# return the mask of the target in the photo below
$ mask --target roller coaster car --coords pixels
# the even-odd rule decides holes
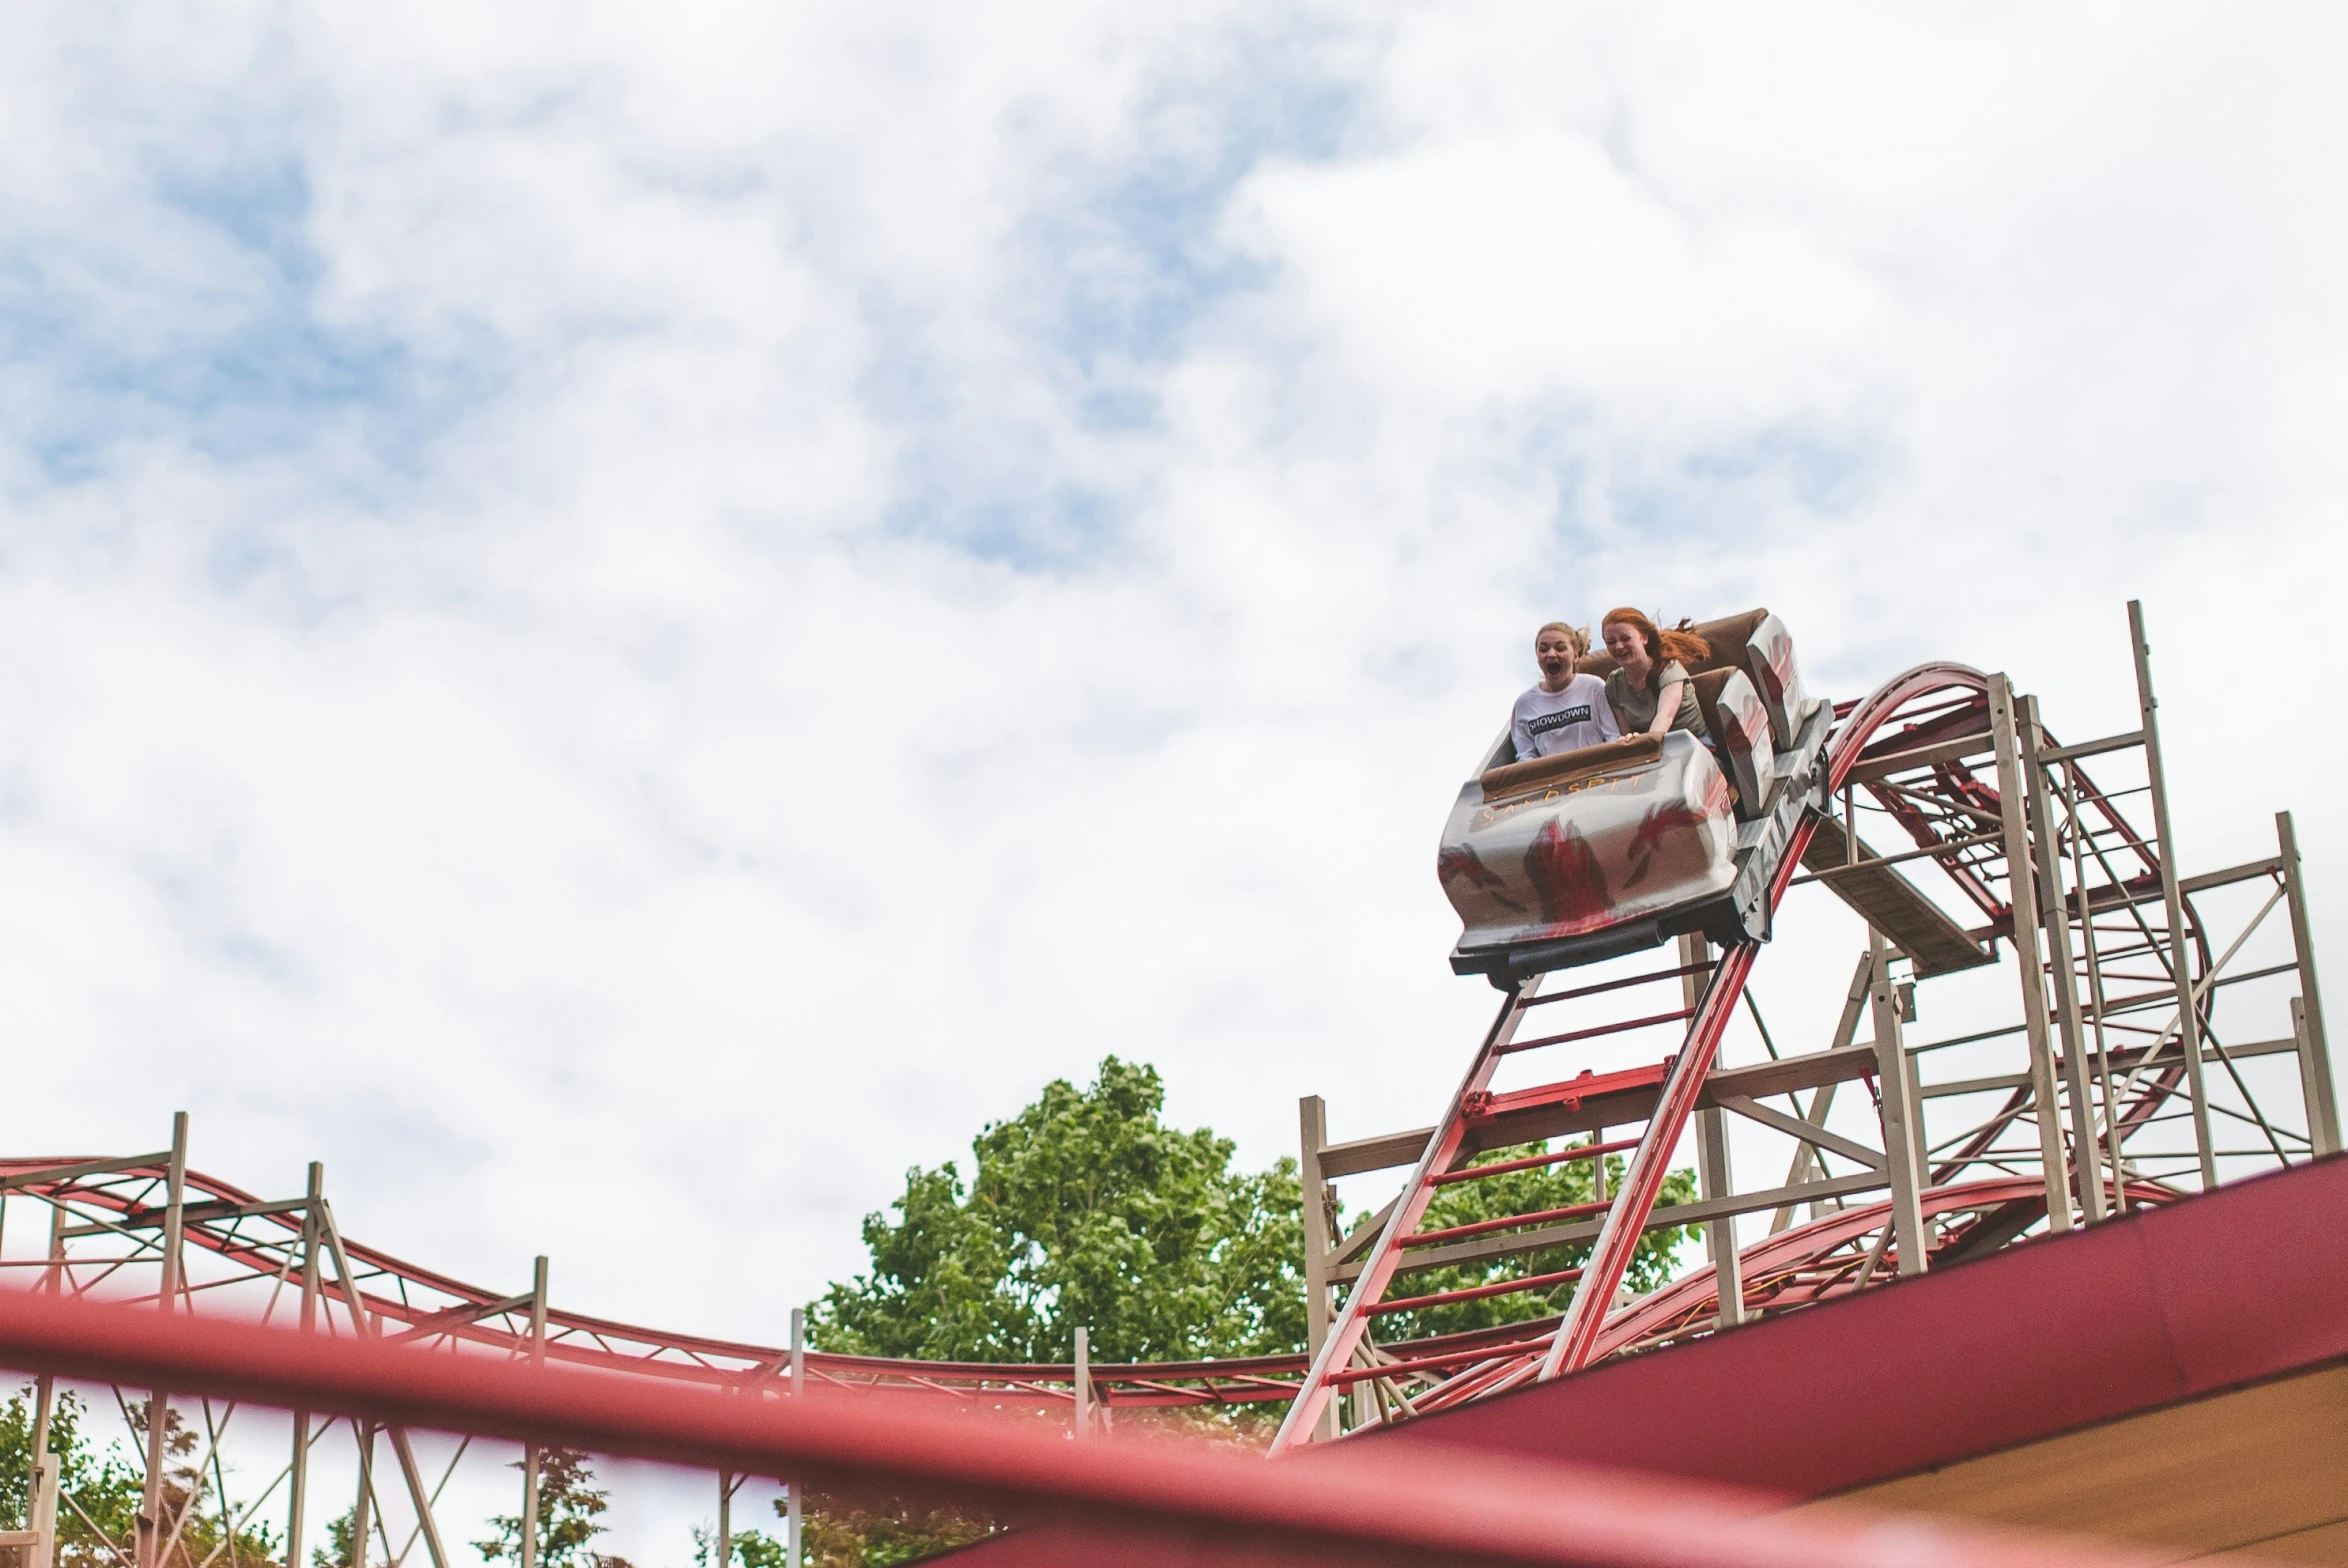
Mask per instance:
[[[1712,650],[1690,672],[1714,744],[1684,732],[1631,738],[1519,762],[1506,729],[1460,792],[1439,850],[1438,875],[1465,928],[1450,958],[1455,973],[1485,973],[1496,987],[1509,989],[1531,974],[1587,964],[1656,945],[1675,934],[1701,931],[1721,945],[1768,938],[1772,882],[1803,811],[1825,802],[1825,739],[1832,722],[1831,705],[1805,692],[1790,636],[1776,616],[1761,610],[1692,628]],[[1610,657],[1595,653],[1578,667],[1601,678],[1614,667]]]

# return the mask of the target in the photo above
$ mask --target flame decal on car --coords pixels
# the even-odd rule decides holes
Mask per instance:
[[[1522,913],[1525,907],[1505,892],[1505,879],[1484,864],[1473,846],[1461,845],[1440,849],[1438,860],[1439,881],[1447,888],[1455,878],[1465,877],[1470,884],[1479,889],[1493,902],[1507,909]]]
[[[1608,914],[1614,902],[1603,870],[1587,839],[1571,824],[1553,818],[1543,824],[1523,859],[1525,873],[1540,903],[1543,917],[1554,926],[1584,927]]]
[[[1637,886],[1651,870],[1656,853],[1672,835],[1683,832],[1702,833],[1729,807],[1729,784],[1715,771],[1707,783],[1704,802],[1692,807],[1683,799],[1666,800],[1648,809],[1626,851],[1632,870],[1624,885],[1626,889]]]

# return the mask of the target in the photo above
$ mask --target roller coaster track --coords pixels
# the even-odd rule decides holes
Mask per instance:
[[[2064,748],[2004,678],[1947,662],[1918,666],[1836,713],[1821,787],[1767,889],[1774,919],[1795,883],[1828,882],[1871,928],[1832,1045],[1806,1056],[1782,1057],[1746,990],[1762,944],[1746,940],[1714,953],[1687,938],[1672,963],[1648,955],[1566,975],[1528,977],[1509,993],[1433,1128],[1315,1150],[1318,1101],[1307,1101],[1307,1184],[1414,1159],[1396,1200],[1309,1261],[1313,1289],[1343,1289],[1273,1450],[1443,1410],[1593,1363],[1851,1292],[2338,1147],[2339,1137],[2289,818],[2272,859],[2189,879],[2174,864],[2142,621],[2130,606],[2142,728]],[[2013,960],[2024,1018],[2014,1025],[1909,1048],[1900,1030],[1917,981],[1997,963],[2001,945]],[[1427,1228],[1428,1210],[1449,1186],[1576,1163],[1597,1173],[1619,1151],[1620,1181],[1589,1180],[1590,1200]],[[1722,1120],[1731,1113],[1792,1138],[1796,1154],[1783,1186],[1741,1195],[1730,1178]],[[2214,1019],[2219,986],[2296,978],[2279,1038],[2222,1045]],[[1713,1263],[1640,1297],[1625,1286],[1643,1237],[1702,1221]],[[1472,1304],[1534,1307],[1518,1320],[1382,1345],[1373,1332],[1382,1318],[1408,1322]],[[2195,895],[2262,883],[2269,895],[2221,954]],[[1925,1083],[1919,1059],[1949,1047],[1993,1052],[2019,1045],[2014,1071]],[[1876,1102],[1877,1148],[1825,1126],[1836,1083],[1862,1079]],[[2272,909],[2291,907],[2292,962],[2225,973]],[[1694,1133],[1705,1186],[1697,1204],[1658,1205],[1672,1160]],[[1742,1008],[1751,1014],[1771,1060],[1735,1069],[1720,1063],[1723,1036]],[[2272,1057],[2298,1059],[2299,1126],[2269,1112]],[[2082,765],[2089,757],[2142,764],[2143,786],[2107,791]],[[1863,810],[1895,827],[1914,847],[1880,855],[1859,836]],[[1774,1210],[1771,1235],[1739,1247],[1734,1216]],[[1497,1087],[1503,1069],[1563,1058],[1526,1087]],[[2250,1149],[2225,1148],[2212,1129],[2220,1119],[2258,1137]],[[1932,867],[1946,878],[1936,902],[1905,875]],[[1656,1049],[1670,1030],[1668,1055],[1623,1068],[1620,1054]],[[2134,822],[2122,802],[2148,796],[2154,825]],[[1436,1288],[1406,1289],[1403,1278],[1442,1270]],[[1638,998],[1677,989],[1678,1009]],[[1829,1154],[1859,1167],[1829,1178]],[[1787,1092],[1791,1113],[1760,1103]],[[1875,1041],[1852,1043],[1871,1016]]]
[[[2340,1141],[2288,818],[2275,857],[2198,877],[2180,876],[2169,843],[2140,631],[2141,730],[2063,748],[2001,678],[1955,664],[1925,664],[1836,712],[1820,798],[1801,821],[1768,889],[1776,912],[1797,885],[1825,883],[1873,927],[1833,1041],[1821,1050],[1728,1067],[1721,1044],[1747,995],[1760,944],[1616,960],[1604,969],[1529,978],[1506,996],[1436,1126],[1387,1139],[1399,1160],[1355,1154],[1339,1175],[1408,1164],[1397,1199],[1323,1256],[1314,1289],[1343,1293],[1308,1356],[1087,1366],[927,1362],[804,1351],[796,1366],[809,1391],[1036,1411],[1289,1404],[1276,1449],[1444,1409],[1621,1355],[1847,1294],[2038,1234],[2169,1200],[2206,1182],[2333,1151]],[[780,1384],[794,1369],[790,1347],[643,1327],[554,1307],[541,1281],[510,1292],[467,1283],[342,1236],[322,1189],[271,1200],[187,1167],[184,1120],[169,1150],[131,1156],[0,1160],[0,1276],[61,1297],[178,1309],[498,1358],[528,1357],[662,1381],[741,1388]],[[1595,1202],[1426,1231],[1420,1223],[1443,1188],[1508,1172],[1604,1160],[1625,1153],[1620,1179]],[[2002,945],[2020,975],[2023,1022],[1959,1039],[1902,1046],[1903,986],[1994,962]],[[1784,1184],[1742,1193],[1719,1170],[1695,1205],[1659,1202],[1684,1139],[1728,1113],[1792,1134],[1797,1150]],[[2216,1003],[2227,985],[2297,981],[2278,1037],[2220,1043]],[[1707,1225],[1714,1261],[1641,1296],[1625,1288],[1643,1236]],[[1661,1028],[1673,1035],[1660,1060],[1500,1088],[1502,1068],[1623,1048]],[[1380,1343],[1379,1321],[1468,1301],[1522,1303],[1521,1320]],[[2028,1046],[2007,1072],[1922,1083],[1916,1063],[1939,1048],[2007,1049]],[[1876,1102],[1874,1148],[1826,1125],[1836,1084],[1862,1081]],[[2292,962],[2229,970],[2268,912],[2289,904]],[[2201,898],[2263,884],[2267,900],[2230,941],[2202,911]],[[2148,772],[2143,787],[2101,789],[2081,764],[2138,755]],[[2298,1063],[2299,1124],[2268,1112],[2270,1067]],[[1484,1269],[1474,1283],[1410,1294],[1401,1282],[1434,1269]],[[3,1227],[31,1199],[50,1220],[46,1250]],[[1895,854],[1868,849],[1858,829],[1865,810],[1911,841]],[[1904,873],[1933,867],[1947,879],[1939,904],[1923,898]],[[1738,1247],[1734,1216],[1773,1213],[1769,1234]],[[1308,1148],[1308,1205],[1320,1198],[1318,1170],[1344,1151]],[[2230,1149],[2212,1133],[2221,1122],[2261,1141]],[[1579,1261],[1535,1271],[1523,1259],[1564,1250]],[[1655,985],[1675,993],[1673,1009],[1632,1000]],[[2149,831],[2124,805],[2150,797]]]
[[[316,1242],[307,1241],[308,1197],[271,1201],[193,1169],[182,1175],[180,1222],[190,1258],[179,1276],[178,1298],[191,1311],[225,1296],[224,1312],[278,1322],[296,1312],[306,1273],[312,1282],[319,1329],[518,1357],[539,1343],[534,1328],[535,1292],[493,1291],[414,1264],[340,1235],[325,1199],[316,1200]],[[127,1304],[153,1303],[172,1178],[170,1152],[133,1157],[0,1160],[0,1193],[46,1201],[56,1219],[53,1261],[18,1257],[0,1261],[18,1279],[30,1274],[55,1293]],[[789,1348],[643,1327],[548,1306],[543,1314],[543,1357],[572,1365],[701,1383],[731,1385],[779,1379],[790,1371]],[[802,1354],[802,1376],[818,1391],[908,1395],[981,1404],[1067,1406],[1075,1370],[1070,1364],[979,1364],[869,1357],[810,1351]],[[1291,1399],[1303,1358],[1288,1356],[1183,1363],[1105,1364],[1089,1369],[1098,1397],[1115,1404],[1176,1407]]]
[[[1621,1289],[1665,1183],[1670,1160],[1694,1113],[1724,1031],[1738,1004],[1761,944],[1746,940],[1724,949],[1692,1007],[1683,1011],[1517,1038],[1532,1007],[1602,994],[1611,1001],[1625,985],[1619,981],[1539,995],[1544,976],[1531,976],[1510,991],[1375,1244],[1275,1441],[1283,1447],[1318,1425],[1327,1402],[1341,1385],[1418,1373],[1437,1377],[1409,1400],[1413,1415],[1580,1368],[1597,1356],[1608,1306]],[[1417,1227],[1442,1186],[1521,1164],[1471,1165],[1473,1133],[1511,1113],[1588,1099],[1590,1085],[1573,1075],[1499,1098],[1491,1086],[1508,1056],[1637,1030],[1681,1016],[1686,1026],[1676,1051],[1637,1078],[1657,1084],[1655,1104],[1632,1148],[1621,1186],[1609,1199],[1516,1218],[1513,1226],[1477,1225],[1425,1232]],[[1574,1268],[1415,1296],[1387,1295],[1407,1251],[1484,1233],[1594,1216],[1601,1225],[1586,1262]],[[1374,1316],[1563,1285],[1573,1286],[1566,1312],[1513,1338],[1468,1351],[1386,1356],[1352,1368]],[[1905,706],[1953,691],[1986,692],[1986,678],[1958,665],[1927,665],[1898,677],[1860,705],[1830,736],[1826,793],[1840,792],[1873,737]],[[1780,905],[1816,830],[1817,817],[1805,813],[1768,886],[1771,910]],[[1693,964],[1638,975],[1630,985],[1666,985],[1687,980]],[[1526,1157],[1547,1162],[1577,1158],[1578,1150]]]

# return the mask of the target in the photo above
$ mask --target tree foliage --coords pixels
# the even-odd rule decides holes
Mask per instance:
[[[1260,1174],[1232,1170],[1233,1144],[1205,1129],[1182,1131],[1163,1125],[1163,1084],[1154,1068],[1108,1057],[1087,1090],[1057,1080],[1017,1116],[982,1128],[968,1186],[955,1163],[911,1170],[892,1219],[876,1212],[863,1222],[871,1272],[832,1287],[812,1312],[811,1338],[825,1349],[879,1355],[1018,1362],[1068,1359],[1074,1327],[1088,1327],[1093,1352],[1103,1360],[1164,1360],[1253,1354],[1295,1348],[1303,1336],[1296,1165],[1289,1159]]]
[[[809,1568],[898,1568],[983,1539],[1000,1528],[993,1520],[966,1509],[939,1507],[910,1497],[869,1495],[852,1498],[811,1496],[804,1516],[802,1543]]]
[[[328,1521],[326,1526],[327,1544],[324,1548],[313,1548],[311,1554],[312,1568],[353,1568],[353,1536],[356,1520],[356,1511],[354,1506]]]
[[[594,1474],[588,1454],[572,1449],[549,1446],[540,1450],[535,1562],[542,1568],[630,1568],[625,1559],[593,1551],[591,1542],[608,1528],[596,1521],[609,1508],[608,1493],[594,1485]],[[517,1515],[492,1515],[493,1538],[473,1543],[487,1560],[520,1562],[523,1520]],[[525,1462],[516,1460],[510,1468],[523,1471]]]
[[[87,1432],[88,1408],[76,1394],[64,1390],[53,1400],[48,1449],[59,1461],[61,1494],[57,1523],[59,1568],[117,1568],[116,1552],[126,1559],[134,1554],[144,1466],[112,1442],[101,1448]],[[179,1539],[167,1558],[169,1568],[193,1568],[224,1543],[223,1511],[233,1518],[241,1510],[233,1501],[224,1505],[197,1438],[178,1409],[167,1407],[164,1447],[166,1460],[161,1496],[166,1539],[175,1528]],[[18,1530],[28,1526],[36,1410],[34,1388],[27,1384],[0,1407],[0,1526]],[[277,1562],[279,1541],[266,1527],[247,1527],[220,1556],[219,1566]],[[144,1438],[145,1406],[129,1406],[132,1438]]]
[[[911,1170],[892,1214],[868,1214],[863,1229],[871,1270],[831,1287],[811,1312],[811,1339],[825,1350],[928,1359],[1028,1362],[1066,1361],[1076,1326],[1086,1326],[1100,1361],[1195,1359],[1303,1350],[1302,1191],[1293,1159],[1258,1174],[1232,1170],[1233,1144],[1205,1129],[1182,1131],[1163,1124],[1163,1086],[1155,1069],[1110,1057],[1085,1090],[1057,1080],[1016,1116],[981,1129],[968,1184],[955,1163]],[[998,1526],[982,1516],[898,1497],[809,1498],[803,1541],[818,1568],[892,1568],[981,1538]],[[1443,1187],[1420,1226],[1432,1230],[1594,1202],[1596,1160],[1580,1159]],[[1490,1326],[1564,1308],[1572,1285],[1382,1316],[1378,1336],[1388,1342]],[[1585,1262],[1588,1242],[1522,1257],[1407,1276],[1396,1294],[1429,1294],[1561,1271]],[[1650,1230],[1638,1245],[1627,1283],[1642,1292],[1670,1277],[1690,1228]],[[742,1568],[779,1568],[780,1544],[748,1531],[733,1542]],[[1277,1407],[1198,1416],[1230,1435],[1244,1435]],[[1693,1199],[1693,1173],[1670,1172],[1661,1202]],[[1551,1152],[1547,1144],[1488,1151],[1477,1165]],[[1622,1160],[1607,1158],[1610,1190],[1620,1187]]]
[[[965,1509],[939,1507],[896,1495],[810,1496],[803,1519],[802,1547],[807,1568],[898,1568],[983,1539],[998,1529],[994,1521]],[[786,1568],[784,1539],[751,1529],[731,1537],[732,1557],[739,1568]],[[708,1568],[715,1547],[713,1531],[695,1529],[695,1564]],[[787,1500],[777,1499],[774,1506],[777,1516],[787,1513]]]

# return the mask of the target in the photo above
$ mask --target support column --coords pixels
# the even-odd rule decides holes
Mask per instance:
[[[1912,1096],[1897,1005],[1889,981],[1888,950],[1880,931],[1870,927],[1869,983],[1883,1144],[1892,1194],[1892,1231],[1901,1275],[1924,1272],[1928,1247],[1920,1204],[1920,1174],[1923,1146],[1917,1101]]]
[[[319,1296],[319,1272],[321,1233],[322,1163],[312,1162],[308,1168],[308,1181],[302,1228],[301,1294],[299,1328],[304,1335],[314,1332]],[[289,1470],[290,1489],[286,1548],[288,1568],[301,1568],[305,1530],[310,1436],[308,1411],[295,1411],[292,1416],[292,1451]]]
[[[1335,1194],[1323,1173],[1320,1154],[1327,1144],[1325,1101],[1317,1095],[1300,1098],[1300,1173],[1308,1343],[1307,1365],[1316,1359],[1332,1323],[1329,1274],[1330,1256],[1336,1244],[1331,1217]],[[1339,1401],[1326,1401],[1313,1434],[1314,1441],[1330,1440],[1340,1435]]]
[[[1731,1327],[1743,1321],[1741,1276],[1734,1216],[1727,1216],[1704,1223],[1704,1248],[1715,1269],[1719,1306],[1717,1327]],[[1695,1115],[1698,1149],[1699,1197],[1706,1200],[1727,1197],[1732,1189],[1724,1114],[1718,1107],[1700,1108]],[[1693,1015],[1707,988],[1710,976],[1698,968],[1711,960],[1709,939],[1699,933],[1686,933],[1677,938],[1678,966],[1687,971],[1680,976],[1684,1007]]]
[[[2291,812],[2276,813],[2278,847],[2301,987],[2300,1004],[2294,1015],[2298,1034],[2302,1087],[2313,1154],[2320,1157],[2340,1150],[2339,1116],[2324,1029],[2313,944],[2306,906],[2301,865]]]
[[[46,1374],[36,1378],[36,1397],[31,1455],[33,1464],[29,1527],[40,1534],[40,1541],[27,1555],[24,1568],[53,1568],[55,1557],[55,1519],[60,1462],[48,1452],[55,1404],[55,1378]],[[51,1227],[48,1256],[42,1288],[53,1297],[62,1294],[66,1208],[63,1200],[51,1199]]]
[[[803,1568],[803,1491],[801,1481],[795,1476],[787,1480],[786,1548],[784,1568]],[[804,1308],[793,1308],[790,1317],[790,1364],[789,1391],[793,1400],[804,1396]]]
[[[56,1560],[57,1533],[56,1526],[61,1468],[60,1458],[36,1448],[29,1480],[28,1528],[35,1533],[35,1543],[26,1551],[23,1568],[52,1568]]]
[[[1074,1331],[1074,1350],[1072,1400],[1072,1434],[1080,1441],[1088,1435],[1091,1422],[1091,1399],[1089,1333],[1087,1327],[1079,1326]]]
[[[2184,1060],[2201,1182],[2205,1191],[2217,1186],[2209,1109],[2203,1075],[2202,1039],[2194,988],[2156,718],[2157,701],[2152,690],[2148,645],[2140,601],[2130,600],[2128,609],[2150,796],[2152,804],[2164,904],[2169,931],[2171,976],[2178,1006],[2178,1034]]]
[[[2019,698],[2019,724],[2039,914],[2047,942],[2071,1126],[2071,1161],[2075,1173],[2078,1210],[2090,1224],[2106,1217],[2087,1065],[2086,1031],[2079,1000],[2070,925],[2046,767],[2040,760],[2043,742],[2035,696]]]
[[[536,1568],[540,1478],[540,1449],[532,1443],[524,1449],[524,1493],[519,1568]],[[529,1358],[534,1366],[543,1366],[547,1299],[548,1258],[541,1254],[534,1261]]]
[[[36,1379],[36,1405],[31,1456],[35,1463],[47,1458],[54,1405],[54,1376],[44,1374]]]
[[[163,1388],[152,1389],[147,1407],[146,1471],[136,1529],[136,1559],[138,1568],[156,1568],[162,1533],[163,1482],[169,1421],[169,1393]],[[161,1244],[159,1310],[165,1317],[173,1313],[181,1286],[179,1266],[183,1225],[188,1115],[183,1111],[174,1114],[172,1143],[166,1173],[167,1200]]]
[[[433,1568],[449,1568],[448,1558],[440,1536],[429,1490],[415,1456],[407,1430],[404,1426],[394,1425],[388,1428],[392,1444]]]
[[[714,1555],[708,1568],[730,1568],[732,1557],[730,1511],[735,1482],[731,1472],[720,1470],[718,1474],[718,1510]]]
[[[1327,1144],[1325,1103],[1319,1095],[1300,1098],[1300,1175],[1308,1345],[1308,1363],[1317,1356],[1331,1323],[1328,1276],[1329,1255],[1334,1245],[1328,1213],[1327,1182],[1322,1173],[1321,1151]]]
[[[1707,1239],[1713,1253],[1718,1301],[1717,1328],[1727,1329],[1744,1321],[1741,1263],[1732,1216],[1707,1223]],[[1723,1112],[1716,1108],[1698,1112],[1699,1172],[1708,1196],[1727,1196],[1733,1189]]]
[[[2012,924],[2011,938],[2020,972],[2030,1062],[2034,1120],[2038,1130],[2050,1234],[2066,1232],[2073,1226],[2060,1105],[2053,1060],[2038,914],[2014,694],[2007,676],[1995,673],[1988,681]]]
[[[357,1482],[351,1536],[351,1568],[365,1568],[368,1535],[373,1526],[371,1511],[373,1501],[372,1482],[372,1462],[377,1429],[373,1422],[361,1421],[354,1424],[357,1440]]]
[[[2076,780],[2065,791],[2066,821],[2072,838],[2073,918],[2081,935],[2088,986],[2088,1004],[2092,1011],[2095,1082],[2102,1110],[2103,1140],[2101,1156],[2110,1175],[2111,1213],[2123,1216],[2129,1209],[2128,1180],[2122,1144],[2122,1130],[2116,1108],[2106,1016],[2108,1000],[2086,874],[2082,830],[2078,819]]]
[[[49,1263],[44,1272],[43,1288],[53,1297],[61,1296],[63,1285],[64,1232],[67,1215],[64,1201],[53,1199],[51,1203],[51,1229],[48,1255]],[[36,1400],[32,1454],[36,1461],[47,1455],[54,1408],[54,1376],[44,1375],[36,1379]]]

